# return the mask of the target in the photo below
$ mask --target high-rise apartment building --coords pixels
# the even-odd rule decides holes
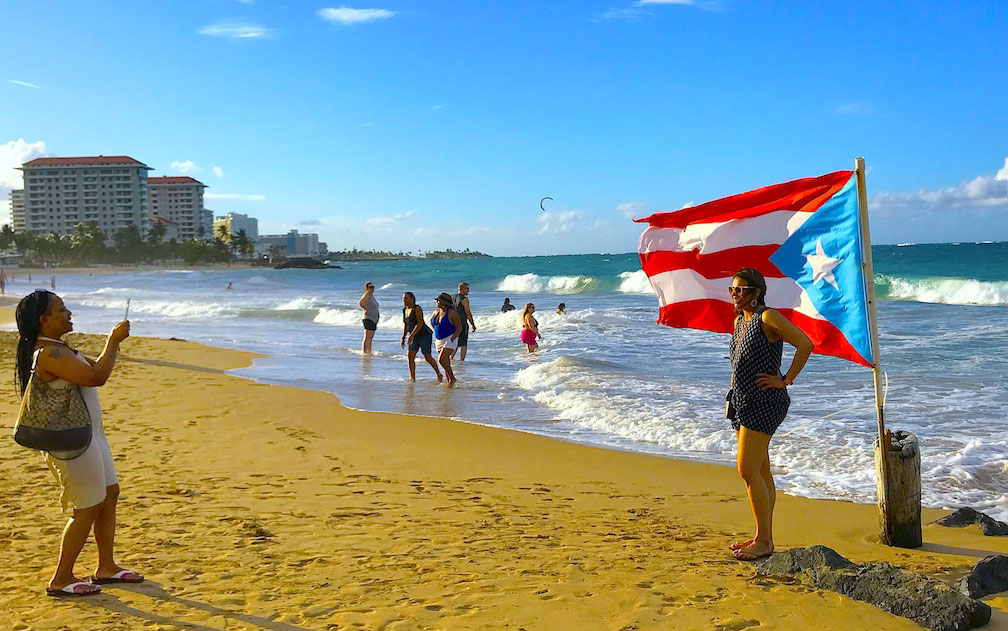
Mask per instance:
[[[258,219],[244,214],[231,212],[224,216],[218,216],[214,219],[213,226],[213,234],[216,238],[220,233],[220,227],[223,226],[228,235],[233,235],[244,229],[246,237],[254,243],[259,237],[258,230]]]
[[[24,202],[24,190],[15,189],[10,192],[9,198],[10,202],[11,217],[10,226],[16,232],[25,232]]]
[[[109,239],[121,229],[134,225],[144,238],[149,228],[147,178],[150,167],[128,156],[99,156],[95,157],[39,158],[24,163],[21,168],[24,180],[23,231],[45,234],[49,233],[70,234],[77,224],[93,221]]]
[[[151,218],[166,226],[165,240],[178,240],[207,239],[211,238],[212,225],[207,221],[208,215],[212,222],[212,215],[204,207],[204,192],[206,185],[196,179],[186,176],[168,176],[148,178],[148,189],[150,200]]]

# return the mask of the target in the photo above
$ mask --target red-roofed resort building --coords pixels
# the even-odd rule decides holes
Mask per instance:
[[[38,158],[22,164],[24,187],[22,203],[12,208],[12,225],[28,232],[70,234],[76,225],[92,221],[110,238],[120,229],[134,225],[145,238],[149,230],[148,185],[148,174],[150,167],[128,156],[96,156],[92,157]]]
[[[208,239],[212,238],[213,220],[212,212],[204,208],[204,192],[206,185],[192,177],[184,176],[169,176],[148,178],[148,188],[152,222],[163,223],[166,228],[164,240],[175,240]]]

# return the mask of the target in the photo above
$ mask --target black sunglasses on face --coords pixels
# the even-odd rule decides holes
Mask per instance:
[[[758,288],[751,286],[728,286],[728,292],[733,295],[742,293],[746,290],[754,290]]]

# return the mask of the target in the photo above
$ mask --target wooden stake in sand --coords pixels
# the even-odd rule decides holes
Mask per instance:
[[[920,522],[920,493],[919,452],[915,436],[904,432],[912,441],[912,449],[909,456],[895,459],[899,484],[893,485],[893,471],[892,442],[889,430],[885,430],[884,405],[876,307],[876,296],[874,280],[869,226],[864,158],[859,156],[856,160],[856,178],[863,257],[863,267],[873,362],[872,366],[878,425],[878,437],[875,447],[875,455],[877,474],[878,503],[882,541],[888,545],[904,547],[919,547],[921,543]]]

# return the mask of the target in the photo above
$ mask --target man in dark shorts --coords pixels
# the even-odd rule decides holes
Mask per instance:
[[[472,315],[468,298],[469,286],[467,282],[463,282],[458,285],[458,293],[454,295],[452,305],[462,322],[461,332],[458,337],[459,361],[464,361],[466,356],[468,335],[470,331],[470,324],[472,333],[476,331],[476,326]]]

